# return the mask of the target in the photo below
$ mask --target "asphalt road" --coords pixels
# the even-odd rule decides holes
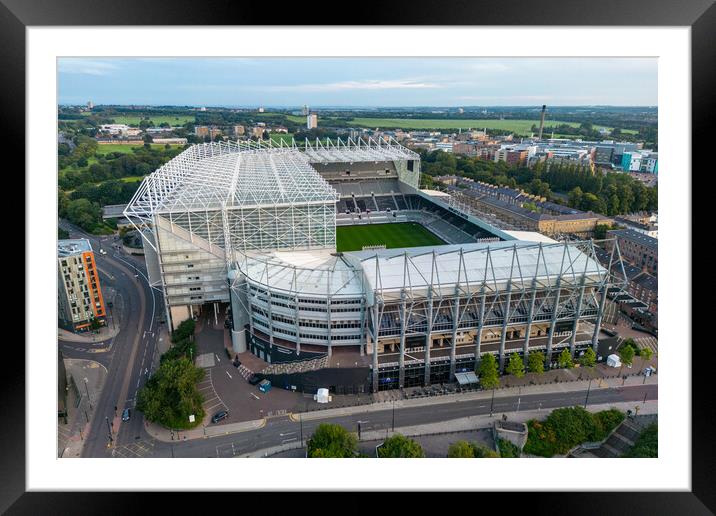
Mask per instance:
[[[183,441],[180,434],[177,443],[167,443],[151,439],[150,446],[143,447],[145,451],[134,455],[128,452],[125,456],[168,458],[211,457],[231,457],[299,440],[302,434],[306,439],[320,423],[337,423],[352,431],[357,431],[358,421],[362,421],[361,431],[389,429],[393,426],[393,409],[308,421],[303,423],[291,421],[288,417],[269,418],[265,427],[257,430],[209,438]],[[427,407],[395,408],[395,426],[400,427],[444,421],[465,417],[490,413],[491,399],[471,401],[449,401]],[[525,410],[546,409],[584,404],[587,392],[583,391],[531,394],[501,398],[496,398],[493,411],[497,418],[503,413]],[[658,399],[658,385],[652,384],[610,389],[591,390],[588,401],[590,405],[632,401],[637,405],[647,396],[647,400]]]
[[[89,235],[65,221],[61,221],[60,226],[69,231],[71,238],[89,238],[95,253],[97,266],[112,283],[123,303],[123,313],[119,321],[120,331],[112,340],[112,350],[106,353],[77,352],[77,348],[87,347],[77,343],[60,343],[64,355],[71,358],[85,358],[100,361],[108,368],[108,375],[103,389],[92,415],[90,430],[85,441],[83,457],[109,457],[108,448],[110,429],[116,446],[142,439],[144,426],[141,415],[134,411],[129,422],[121,422],[121,412],[126,407],[133,409],[137,391],[144,383],[150,373],[159,333],[157,319],[163,312],[161,296],[148,285],[143,262],[116,250],[112,247],[113,237],[100,237]],[[101,247],[108,253],[104,256],[98,252]]]

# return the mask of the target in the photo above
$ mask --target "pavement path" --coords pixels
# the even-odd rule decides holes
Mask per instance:
[[[292,422],[304,424],[313,421],[323,421],[338,418],[344,418],[358,415],[362,419],[368,418],[370,413],[390,412],[408,409],[417,409],[426,413],[424,407],[441,407],[459,404],[465,406],[477,402],[479,408],[491,407],[492,403],[492,391],[475,391],[473,392],[425,398],[411,399],[357,406],[336,408],[298,414],[290,413],[286,419]],[[497,412],[507,406],[519,408],[522,401],[542,397],[554,401],[567,400],[560,395],[580,393],[574,399],[577,404],[582,404],[587,400],[586,391],[590,390],[589,399],[599,398],[600,391],[621,391],[628,386],[621,386],[624,380],[611,378],[590,384],[586,381],[540,385],[527,388],[514,387],[495,390],[494,411]],[[252,431],[266,426],[267,422],[272,419],[284,419],[280,417],[202,427],[179,432],[182,441],[235,434]],[[152,423],[146,423],[147,431],[152,437],[165,442],[177,441],[175,432]],[[645,379],[644,384],[633,379],[629,382],[628,387],[639,385],[653,387],[656,393],[657,378],[653,376]],[[536,405],[538,411],[542,409]]]
[[[65,358],[64,361],[67,374],[74,385],[69,385],[67,402],[68,414],[66,422],[60,420],[58,424],[58,457],[77,457],[81,456],[85,441],[85,436],[89,435],[90,419],[93,415],[107,376],[108,371],[103,365],[95,361],[80,359],[71,359]]]

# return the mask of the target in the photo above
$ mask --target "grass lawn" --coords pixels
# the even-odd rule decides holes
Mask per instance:
[[[507,130],[525,134],[531,132],[532,125],[539,126],[539,119],[533,120],[516,119],[512,120],[478,119],[392,119],[370,118],[354,118],[351,124],[359,126],[373,128],[432,129],[470,129],[480,130],[485,128],[490,129]],[[566,124],[572,127],[579,127],[580,123],[545,120],[545,131],[549,133],[550,128],[562,124]],[[636,133],[636,131],[622,130],[626,133]],[[594,126],[598,129],[603,126]]]
[[[126,176],[128,177],[123,177],[119,179],[123,182],[128,182],[141,181],[145,176]]]
[[[336,227],[337,251],[360,251],[364,245],[384,245],[388,248],[419,247],[421,246],[442,245],[443,241],[418,223],[387,223],[385,224],[372,224]]]
[[[289,145],[292,141],[293,135],[292,133],[270,133],[270,137],[273,141],[274,143],[278,143],[282,140]]]
[[[142,148],[144,145],[124,144],[99,144],[97,148],[96,154],[103,155],[108,154],[113,152],[126,153],[132,153],[134,148]],[[166,144],[151,144],[152,148],[156,148],[163,149]],[[183,146],[175,144],[173,145],[170,144],[170,147],[174,148],[178,148]]]

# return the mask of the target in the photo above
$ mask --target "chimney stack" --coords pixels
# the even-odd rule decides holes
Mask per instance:
[[[542,139],[544,123],[545,115],[546,105],[543,105],[542,107],[540,123],[538,138],[540,140]]]

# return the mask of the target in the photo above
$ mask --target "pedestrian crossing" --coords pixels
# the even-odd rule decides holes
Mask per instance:
[[[644,337],[632,337],[638,348],[649,348],[655,356],[658,351],[658,338],[651,336]],[[625,338],[620,336],[618,339],[619,343],[624,342]]]
[[[255,373],[249,369],[242,364],[242,365],[239,366],[238,371],[241,376],[245,379],[248,380],[249,377]]]
[[[651,350],[655,355],[658,350],[658,342],[657,338],[650,336],[646,337],[642,337],[636,338],[634,340],[637,344],[639,348],[647,348]]]

